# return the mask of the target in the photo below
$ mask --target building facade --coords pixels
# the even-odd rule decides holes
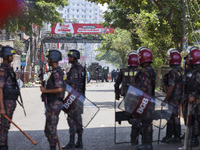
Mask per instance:
[[[86,1],[87,0],[68,0],[69,5],[63,8],[64,7],[59,7],[57,11],[60,12],[61,16],[65,22],[82,23],[98,23],[102,21],[103,21],[102,16],[103,12],[98,5],[98,4]]]

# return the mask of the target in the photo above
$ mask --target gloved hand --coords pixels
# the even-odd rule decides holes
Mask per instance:
[[[116,93],[115,95],[115,99],[118,100],[120,99],[120,95]]]

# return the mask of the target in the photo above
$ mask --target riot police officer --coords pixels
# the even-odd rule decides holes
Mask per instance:
[[[46,115],[45,134],[49,142],[50,146],[50,150],[56,150],[56,145],[58,141],[57,130],[57,123],[58,125],[60,111],[61,111],[63,107],[64,89],[63,91],[64,84],[63,77],[64,75],[62,70],[58,65],[58,63],[61,59],[62,61],[62,55],[60,51],[56,50],[49,50],[49,52],[47,52],[46,56],[48,59],[47,61],[49,66],[53,68],[52,69],[50,72],[51,73],[49,78],[47,80],[46,87],[45,89],[42,85],[40,88],[40,89],[43,95],[44,93],[45,99],[45,104],[46,110],[45,115]]]
[[[68,52],[69,61],[72,65],[68,73],[67,74],[67,84],[68,84],[78,92],[84,95],[85,91],[84,90],[85,83],[83,83],[85,75],[84,69],[82,65],[78,62],[78,59],[80,59],[80,52],[77,50],[73,49]],[[71,118],[68,114],[67,122],[68,120],[69,128],[70,140],[68,144],[61,149],[83,148],[83,144],[82,139],[83,128],[81,124],[77,123],[76,120],[78,120],[78,122],[82,122],[82,118],[81,115],[83,112],[74,105],[73,106],[71,109],[71,112],[75,114],[72,116],[76,116],[76,118]],[[75,144],[75,133],[79,134],[78,135],[78,139],[76,145]]]
[[[115,90],[116,100],[119,100],[120,96],[125,96],[127,92],[129,85],[136,86],[135,81],[136,74],[137,74],[139,70],[138,67],[139,63],[138,62],[138,56],[136,51],[133,51],[129,53],[127,58],[128,66],[129,67],[121,69],[116,80],[115,85],[114,84]],[[132,124],[131,133],[131,145],[138,144],[138,134],[139,130],[138,128],[138,124],[135,124],[136,121],[137,123],[137,119],[133,117],[132,116],[128,122]],[[119,89],[120,85],[121,84],[121,90]]]
[[[180,65],[181,63],[181,58],[182,60],[180,53],[174,48],[172,48],[168,50],[168,62],[171,68],[169,72],[166,75],[166,81],[163,82],[165,82],[166,90],[166,94],[167,94],[164,100],[165,103],[168,103],[175,107],[174,108],[170,120],[168,120],[167,125],[166,135],[161,141],[161,142],[172,143],[180,143],[181,141],[180,137],[181,133],[181,130],[180,119],[178,115],[179,113],[179,104],[181,103],[182,99],[183,74],[183,70]],[[171,136],[175,135],[174,136],[174,137]]]
[[[191,66],[189,62],[189,58],[188,53],[184,58],[185,63],[184,64],[184,69],[183,84],[183,95],[182,110],[184,121],[186,126],[187,119],[187,115],[188,101],[188,95],[189,97],[188,92],[190,91],[189,82],[191,82],[192,72],[193,68],[192,70],[192,64]],[[186,51],[186,52],[190,50],[191,46],[189,46]],[[184,139],[185,134],[182,134],[184,135],[180,138],[183,139]]]
[[[193,46],[189,46],[187,49],[188,55],[189,63],[191,67],[192,68],[190,72],[187,76],[189,76],[189,81],[188,81],[186,86],[187,88],[187,96],[189,104],[193,106],[192,114],[190,126],[192,129],[190,134],[192,134],[192,138],[191,143],[190,143],[186,145],[191,145],[193,147],[199,146],[199,142],[198,137],[199,133],[200,117],[200,109],[199,105],[200,99],[200,80],[199,82],[200,74],[200,70],[199,72],[200,66],[200,51],[198,47]],[[185,147],[189,148],[187,146]],[[186,144],[185,142],[184,144]]]
[[[139,47],[137,51],[139,59],[139,63],[142,68],[138,73],[135,80],[137,88],[150,95],[153,96],[155,95],[155,84],[156,74],[154,69],[151,65],[151,64],[153,60],[153,56],[151,50],[145,47]],[[153,149],[152,144],[152,113],[154,112],[150,111],[145,112],[149,115],[145,115],[142,119],[141,117],[140,124],[142,125],[140,125],[142,137],[142,145],[137,146],[137,150],[151,150]]]
[[[14,71],[12,67],[11,68],[11,63],[13,60],[13,55],[15,54],[15,50],[12,47],[8,46],[3,46],[0,52],[0,57],[4,58],[3,59],[3,62],[0,67],[0,115],[2,115],[0,127],[0,150],[8,150],[7,139],[8,141],[8,131],[10,127],[10,122],[4,117],[2,116],[6,115],[10,118],[12,119],[13,114],[16,107],[16,101],[18,97],[19,93],[19,91],[20,90],[16,89],[16,76]]]

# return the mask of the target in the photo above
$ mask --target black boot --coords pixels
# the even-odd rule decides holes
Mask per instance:
[[[142,125],[141,133],[142,135],[142,144],[136,147],[137,150],[153,150],[152,141],[152,125],[148,123],[146,123]],[[150,130],[148,129],[151,128]]]
[[[192,147],[196,147],[200,145],[199,144],[198,136],[193,135],[193,137],[191,143]]]
[[[66,146],[62,147],[63,150],[68,149],[74,149],[75,147],[75,142],[74,144],[75,139],[75,135],[70,135],[70,140],[68,144]]]
[[[172,138],[173,130],[173,125],[171,121],[170,120],[167,124],[166,131],[166,136],[162,138],[161,142],[165,143],[168,139]]]
[[[169,138],[171,139],[166,140],[166,143],[171,144],[181,143],[181,136],[180,138],[181,132],[181,125],[180,124],[176,124],[175,127],[174,134],[174,138]]]
[[[81,149],[83,148],[82,135],[83,134],[78,134],[78,138],[77,142],[75,146],[76,148]]]
[[[56,147],[50,147],[50,150],[56,150]]]
[[[4,146],[0,146],[0,150],[8,150],[8,146],[6,145]]]
[[[153,149],[152,145],[148,144],[143,144],[138,146],[137,145],[136,150],[153,150]]]
[[[131,145],[137,145],[139,143],[138,140],[139,129],[137,127],[133,126],[131,128],[131,136],[130,134],[131,140]]]

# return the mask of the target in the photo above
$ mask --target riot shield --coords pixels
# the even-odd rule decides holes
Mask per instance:
[[[92,120],[98,112],[100,110],[99,107],[92,102],[88,99],[75,90],[68,84],[66,86],[66,90],[68,93],[67,97],[64,99],[63,110],[66,113],[72,118],[79,124],[83,126],[83,127],[87,127],[88,125]]]
[[[167,122],[170,118],[173,110],[173,106],[169,105],[170,104],[165,103],[165,105],[162,105],[163,101],[161,99],[153,97],[138,89],[130,85],[128,89],[127,93],[124,100],[120,103],[119,108],[138,118],[152,119],[153,120],[152,123],[154,126],[159,128],[162,129],[166,126]]]

